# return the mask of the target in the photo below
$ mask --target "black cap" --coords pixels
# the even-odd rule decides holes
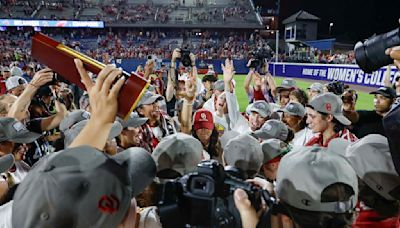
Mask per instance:
[[[204,76],[202,80],[202,82],[211,81],[211,82],[215,82],[219,79],[218,78],[214,76],[216,75],[211,74],[208,74],[204,75]]]
[[[369,93],[372,94],[380,94],[388,98],[396,98],[396,93],[395,89],[394,89],[390,87],[381,87],[377,90]]]

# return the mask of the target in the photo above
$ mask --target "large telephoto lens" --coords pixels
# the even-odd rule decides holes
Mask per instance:
[[[355,52],[356,61],[359,66],[363,71],[367,73],[371,73],[377,70],[382,67],[393,63],[393,59],[389,56],[385,54],[385,49],[399,45],[400,45],[400,28],[391,31],[387,33],[381,34],[370,38],[363,42],[358,42],[355,46],[354,50]]]

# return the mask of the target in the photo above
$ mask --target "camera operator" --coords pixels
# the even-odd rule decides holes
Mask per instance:
[[[311,146],[316,144],[323,147],[327,147],[330,141],[335,138],[342,138],[351,142],[357,141],[357,137],[346,128],[352,123],[342,114],[342,108],[343,104],[341,99],[336,95],[332,93],[328,92],[317,96],[312,100],[306,108],[307,112],[307,123],[312,132],[317,134],[306,143],[305,146]]]
[[[375,134],[370,134],[361,139],[357,142],[349,146],[345,152],[349,162],[357,174],[359,185],[359,206],[358,204],[359,213],[353,227],[398,227],[400,221],[398,217],[400,210],[400,178],[395,170],[387,138],[381,135]]]
[[[265,227],[299,227],[303,228],[310,227],[326,228],[331,227],[343,228],[348,227],[352,224],[354,217],[354,210],[356,205],[358,192],[357,177],[355,172],[346,159],[334,151],[327,151],[336,149],[316,147],[296,147],[289,153],[282,158],[277,173],[277,180],[275,190],[276,196],[280,200],[271,207],[266,214],[260,218],[256,211],[252,206],[246,193],[241,189],[235,190],[234,195],[235,204],[240,213],[243,227],[250,228],[258,227],[261,223]]]
[[[244,83],[244,87],[248,97],[249,103],[253,103],[254,101],[263,100],[269,103],[274,102],[273,95],[275,91],[276,87],[275,82],[272,77],[269,71],[269,65],[264,58],[261,66],[262,72],[266,72],[264,74],[260,74],[254,66],[255,59],[250,59],[247,65],[249,67],[249,71],[247,75]],[[255,85],[252,86],[250,85],[253,80]]]
[[[343,113],[351,121],[352,127],[352,131],[359,139],[369,134],[380,134],[385,135],[385,133],[382,122],[382,118],[388,113],[391,108],[392,104],[395,102],[396,94],[394,89],[390,87],[380,87],[380,88],[370,93],[374,95],[374,110],[355,110],[355,106],[357,99],[356,93],[348,90],[342,95],[343,105],[344,110]]]

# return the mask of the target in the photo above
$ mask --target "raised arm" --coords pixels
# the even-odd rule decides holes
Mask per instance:
[[[86,145],[93,147],[101,151],[103,150],[113,123],[116,117],[118,106],[117,98],[120,90],[125,82],[125,77],[120,77],[117,82],[113,84],[114,80],[121,75],[122,71],[114,66],[108,65],[99,73],[95,83],[92,82],[83,64],[80,60],[76,59],[75,62],[77,68],[81,76],[82,81],[85,86],[89,96],[91,108],[91,117],[85,126],[69,147],[76,147]]]
[[[29,84],[28,84],[23,92],[14,103],[11,107],[8,113],[8,116],[16,119],[20,121],[24,120],[24,119],[28,118],[28,109],[30,105],[31,101],[40,87],[53,80],[53,73],[51,69],[47,68],[41,70],[36,73]]]

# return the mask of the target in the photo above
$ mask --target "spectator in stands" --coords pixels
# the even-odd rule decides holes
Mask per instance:
[[[305,145],[306,146],[318,145],[323,147],[327,147],[330,141],[335,138],[342,138],[348,141],[352,142],[357,140],[357,137],[350,132],[347,128],[351,123],[342,113],[342,108],[343,104],[341,99],[337,96],[332,93],[328,92],[317,96],[312,100],[310,102],[306,109],[307,109],[307,123],[312,132],[318,134],[309,140]]]
[[[295,146],[304,146],[314,135],[311,130],[307,126],[307,122],[306,124],[307,119],[305,107],[299,103],[295,102],[289,102],[285,107],[285,108],[279,111],[283,112],[282,117],[282,121],[289,127],[293,130],[295,134],[292,143]]]
[[[23,68],[24,74],[21,76],[28,82],[30,82],[32,79],[35,73],[34,69],[30,66],[26,66]]]
[[[344,94],[344,98],[346,102],[346,106],[344,106],[344,113],[349,120],[351,120],[353,126],[352,131],[357,137],[361,138],[369,134],[378,134],[385,135],[385,133],[382,122],[382,119],[390,109],[396,98],[396,93],[394,89],[390,87],[381,87],[375,91],[374,91],[369,94],[374,94],[374,104],[375,110],[367,111],[369,110],[360,110],[356,111],[355,106],[357,97],[354,97],[350,94]]]

